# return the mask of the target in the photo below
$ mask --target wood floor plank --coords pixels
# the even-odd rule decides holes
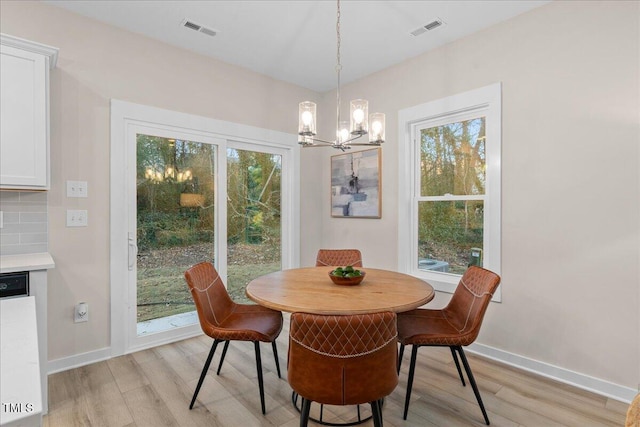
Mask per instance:
[[[261,414],[254,350],[252,343],[234,342],[230,345],[221,374],[215,375],[222,348],[219,348],[192,411],[188,407],[212,341],[204,335],[52,375],[49,379],[49,413],[43,420],[44,427],[153,427],[164,426],[227,427],[264,426],[295,427],[299,425],[299,414],[291,403],[291,389],[286,380],[286,363],[288,344],[288,315],[282,333],[277,342],[282,378],[277,377],[271,345],[260,344],[262,358],[267,415]],[[628,404],[619,402],[468,353],[469,360],[493,427],[551,427],[555,426],[584,427],[623,426]],[[463,387],[448,348],[424,348],[419,350],[414,384],[408,419],[402,420],[410,351],[407,347],[398,387],[385,400],[383,415],[385,427],[484,426],[482,414],[470,386]],[[324,421],[348,421],[356,418],[355,407],[325,407]],[[314,404],[311,415],[319,416],[318,407]],[[363,413],[369,414],[368,405],[362,405]],[[370,427],[374,424],[369,420],[361,426]]]
[[[137,426],[151,426],[156,427],[161,426],[174,427],[181,425],[173,416],[163,400],[159,396],[155,389],[150,385],[147,385],[122,393],[132,414],[135,422]]]
[[[130,424],[134,421],[130,408],[125,401],[125,395],[121,393],[117,385],[114,381],[93,389],[83,395],[81,400],[85,401],[84,406],[85,410],[90,421],[90,426],[119,427],[123,427]]]
[[[215,415],[213,414],[202,405],[198,405],[192,410],[189,409],[189,404],[192,396],[193,390],[180,376],[165,359],[153,359],[141,364],[140,368],[149,380],[149,384],[156,392],[158,396],[177,421],[178,419],[181,426],[185,426],[206,427],[219,425]],[[162,371],[162,375],[157,374]],[[230,396],[227,392],[226,397]]]
[[[125,355],[119,357],[113,358],[107,361],[108,366],[121,392],[125,392],[149,384],[147,377],[142,372],[138,363],[132,355]]]

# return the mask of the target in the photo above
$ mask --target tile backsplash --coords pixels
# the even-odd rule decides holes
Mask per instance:
[[[3,213],[3,226],[0,230],[0,256],[31,253],[48,252],[48,229],[47,192],[32,192],[0,191],[0,209]]]

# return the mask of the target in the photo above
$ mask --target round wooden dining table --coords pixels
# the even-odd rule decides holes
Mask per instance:
[[[434,288],[424,281],[409,275],[393,271],[370,268],[361,268],[366,274],[364,280],[356,286],[335,285],[331,280],[328,273],[336,267],[309,267],[278,271],[254,279],[246,287],[246,296],[260,305],[280,311],[338,315],[372,313],[385,311],[402,312],[417,308],[432,300],[434,296]]]

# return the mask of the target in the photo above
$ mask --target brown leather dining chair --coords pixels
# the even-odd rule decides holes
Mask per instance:
[[[363,267],[362,262],[362,257],[361,252],[357,249],[319,249],[317,255],[316,266],[344,266]]]
[[[192,399],[189,408],[192,409],[217,347],[220,342],[226,342],[217,371],[219,375],[230,340],[254,342],[259,389],[262,413],[266,414],[265,407],[262,367],[259,342],[270,342],[272,345],[278,377],[281,377],[276,344],[275,340],[281,332],[283,325],[283,318],[281,312],[257,305],[235,303],[230,297],[215,267],[210,262],[202,262],[191,267],[184,274],[194,301],[202,330],[205,334],[214,339],[211,349],[205,363]]]
[[[397,333],[395,312],[383,312],[373,314],[339,315],[320,315],[305,313],[295,313],[291,314],[288,362],[288,380],[293,389],[302,399],[300,426],[307,427],[311,402],[332,405],[355,405],[370,402],[374,427],[382,427],[382,399],[387,396],[394,390],[398,383],[396,341]]]
[[[491,271],[475,266],[470,266],[461,279],[449,303],[445,308],[440,310],[428,309],[417,309],[398,314],[398,340],[400,344],[400,350],[398,368],[399,373],[405,345],[412,345],[412,350],[403,417],[406,421],[414,376],[417,352],[418,348],[424,346],[449,346],[463,386],[465,383],[456,352],[460,355],[466,373],[484,417],[485,423],[490,424],[488,416],[483,404],[479,391],[462,347],[471,344],[477,338],[483,318],[492,296],[500,282],[500,277]]]

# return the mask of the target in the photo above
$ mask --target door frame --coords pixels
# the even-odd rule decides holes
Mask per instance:
[[[135,135],[137,131],[159,136],[176,135],[185,139],[217,145],[216,161],[217,175],[215,238],[216,264],[219,264],[219,272],[226,283],[226,146],[270,147],[282,150],[282,192],[288,194],[288,204],[283,198],[282,209],[282,269],[299,267],[300,239],[299,231],[300,173],[300,151],[296,135],[219,120],[117,100],[111,100],[110,205],[110,267],[111,311],[111,355],[117,356],[201,334],[200,324],[196,324],[161,333],[138,337],[132,322],[136,318],[129,285],[129,277],[131,273],[128,269],[130,250],[128,239],[131,217],[129,198],[136,192],[135,181],[126,178],[132,174],[131,167],[135,168]],[[131,164],[131,144],[133,144],[133,166]]]

